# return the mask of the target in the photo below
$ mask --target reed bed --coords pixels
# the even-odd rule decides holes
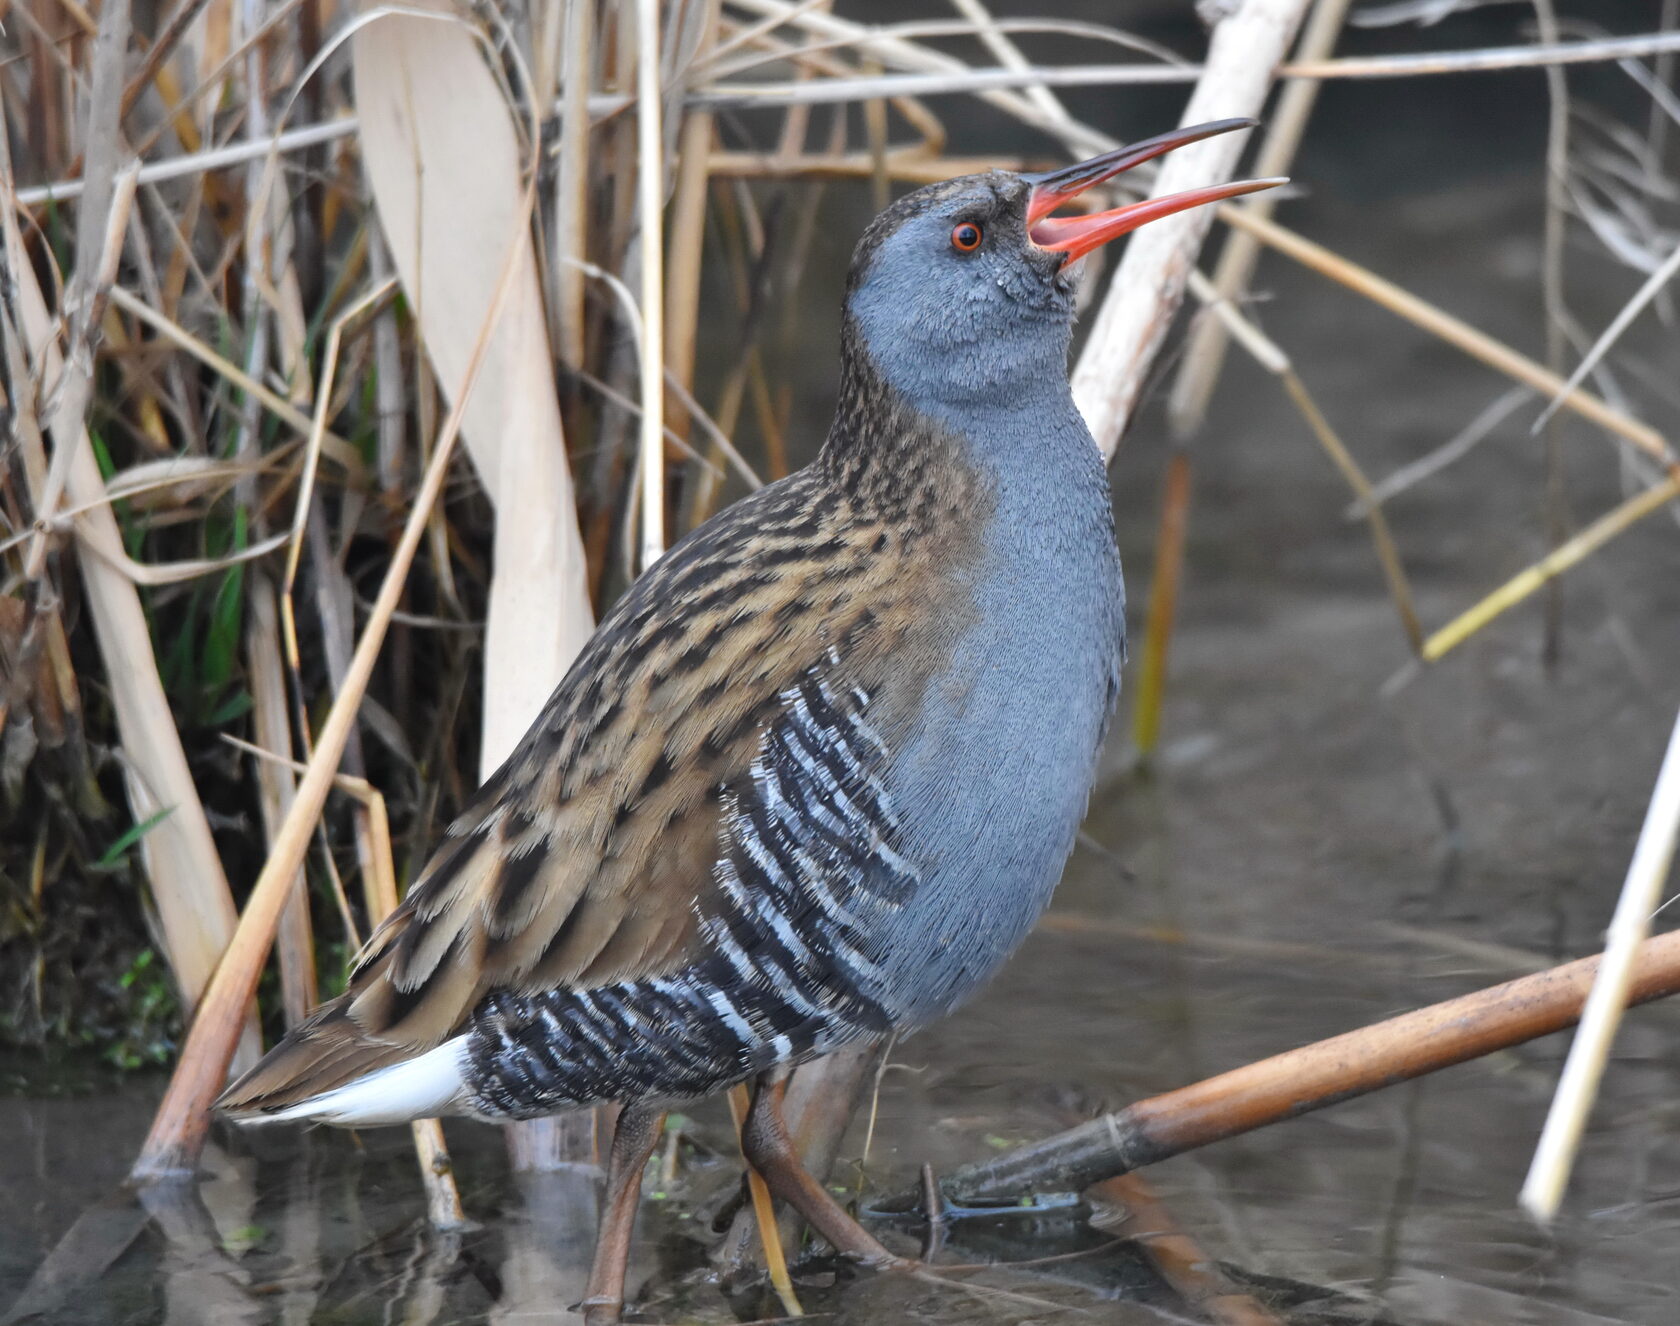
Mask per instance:
[[[1528,346],[1510,346],[1287,227],[1289,201],[1267,197],[1173,218],[1135,236],[1093,311],[1072,380],[1096,439],[1112,455],[1149,386],[1168,392],[1177,447],[1163,494],[1131,730],[1145,756],[1158,739],[1198,429],[1231,349],[1274,374],[1366,520],[1412,666],[1403,683],[1640,521],[1676,509],[1675,394],[1618,347],[1634,318],[1671,316],[1680,5],[1652,6],[1650,31],[1602,32],[1537,0],[1533,42],[1452,50],[1420,27],[1413,53],[1338,57],[1347,22],[1403,22],[1451,3],[1352,9],[1342,0],[1247,0],[1222,7],[1202,49],[1169,50],[1113,26],[1053,17],[996,17],[978,0],[923,5],[903,23],[865,24],[827,0],[616,0],[343,6],[327,0],[175,0],[155,5],[35,0],[0,5],[0,379],[6,428],[0,486],[0,1035],[17,1042],[88,1040],[122,1062],[179,1064],[137,1175],[190,1171],[227,1068],[342,984],[350,957],[478,781],[505,756],[611,601],[667,545],[735,495],[802,462],[818,439],[797,434],[779,345],[795,332],[828,188],[850,180],[883,199],[901,186],[989,168],[1048,164],[1113,146],[1110,128],[1075,118],[1056,89],[1174,83],[1189,91],[1184,120],[1263,115],[1255,173],[1288,172],[1324,81],[1544,67],[1553,93],[1545,296],[1550,317]],[[1592,433],[1624,480],[1624,501],[1575,528],[1559,515],[1545,557],[1445,622],[1424,619],[1384,505],[1424,475],[1444,473],[1501,421],[1477,421],[1405,473],[1372,477],[1312,396],[1313,371],[1264,332],[1247,295],[1266,253],[1325,275],[1324,304],[1367,299],[1485,364],[1505,416]],[[1605,329],[1576,325],[1563,299],[1565,242],[1595,245],[1628,270],[1628,308]],[[1636,119],[1571,99],[1567,70],[1587,62],[1619,69],[1647,106]],[[1245,147],[1234,135],[1169,158],[1160,190],[1231,176]],[[1033,131],[1026,152],[990,154],[949,129],[977,101]],[[515,1153],[533,1167],[594,1158],[594,1129],[576,1123],[524,1134]],[[1200,313],[1170,374],[1157,361],[1184,290]],[[812,1147],[829,1155],[849,1112],[813,1096]],[[422,1143],[441,1224],[454,1217],[434,1134]],[[1079,66],[1041,62],[1037,44],[1075,39],[1093,53]],[[1643,908],[1662,852],[1651,849],[1629,880]],[[868,1074],[850,1061],[832,1069],[849,1102]],[[1224,246],[1205,276],[1197,265],[1210,230]]]

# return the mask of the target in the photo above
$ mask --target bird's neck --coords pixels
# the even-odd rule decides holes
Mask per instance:
[[[1009,390],[976,392],[947,389],[928,375],[953,367],[876,355],[865,343],[855,324],[848,318],[842,333],[842,372],[835,417],[818,463],[853,500],[874,507],[924,508],[928,490],[951,486],[953,466],[971,474],[1006,507],[1016,498],[1035,502],[1037,492],[1064,489],[1071,479],[1081,489],[1096,481],[1106,513],[1106,480],[1099,455],[1071,398],[1064,364],[1053,355],[1019,375]]]

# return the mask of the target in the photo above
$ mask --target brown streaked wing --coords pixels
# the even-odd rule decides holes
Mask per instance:
[[[349,1019],[370,1041],[419,1053],[452,1035],[483,996],[493,989],[536,991],[655,977],[675,971],[695,957],[699,920],[711,899],[725,788],[746,779],[762,733],[787,689],[833,645],[854,648],[875,617],[866,606],[880,588],[876,575],[832,576],[833,567],[867,567],[876,528],[813,510],[803,474],[741,503],[646,574],[609,615],[525,739],[455,824],[408,897],[371,940],[346,996]]]

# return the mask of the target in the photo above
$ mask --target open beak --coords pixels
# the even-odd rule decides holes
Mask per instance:
[[[1253,127],[1257,121],[1239,117],[1182,128],[1111,151],[1074,165],[1026,177],[1032,185],[1026,214],[1029,236],[1039,247],[1062,253],[1066,264],[1111,240],[1156,219],[1190,208],[1270,188],[1288,182],[1283,178],[1238,181],[1149,199],[1085,216],[1057,217],[1050,215],[1066,202],[1121,173],[1173,149],[1226,132]]]

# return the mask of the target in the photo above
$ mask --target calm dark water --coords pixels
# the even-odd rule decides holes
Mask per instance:
[[[1598,947],[1680,693],[1680,545],[1664,517],[1622,538],[1566,581],[1562,661],[1543,667],[1539,608],[1519,609],[1427,674],[1405,677],[1407,652],[1363,528],[1342,518],[1347,492],[1274,382],[1235,356],[1196,455],[1187,573],[1161,757],[1147,775],[1131,767],[1122,721],[1054,917],[972,1007],[894,1051],[866,1169],[877,1190],[906,1183],[925,1160],[941,1170],[1151,1093]],[[1497,1322],[1557,1326],[1673,1322],[1680,1268],[1680,1006],[1629,1015],[1557,1227],[1537,1232],[1514,1203],[1567,1041],[1556,1037],[1154,1167],[1149,1177],[1180,1224],[1291,1321]],[[588,1259],[591,1183],[582,1175],[513,1180],[490,1131],[463,1125],[450,1133],[475,1229],[451,1241],[429,1233],[403,1132],[224,1138],[193,1201],[148,1212],[112,1194],[143,1134],[158,1083],[50,1095],[33,1066],[11,1064],[0,1114],[0,1312],[32,1277],[41,1321],[94,1322],[566,1322]],[[1331,88],[1296,173],[1312,190],[1283,219],[1520,346],[1538,350],[1542,83],[1525,75]],[[1268,258],[1259,310],[1367,471],[1378,476],[1442,443],[1505,389],[1504,381],[1321,280]],[[1069,1317],[1119,1323],[1183,1320],[1185,1308],[1139,1258],[1072,1216],[958,1232],[950,1259],[1086,1256],[978,1277],[1002,1294],[848,1276],[801,1285],[808,1307],[843,1322],[1029,1322]],[[1525,410],[1456,467],[1397,500],[1389,511],[1427,623],[1439,624],[1543,551],[1541,451]],[[722,1322],[776,1314],[773,1298],[724,1294],[708,1276],[709,1212],[733,1184],[727,1115],[710,1106],[697,1113],[676,1179],[645,1205],[635,1273],[649,1321]],[[832,247],[813,262],[785,372],[806,404],[806,438],[819,436],[832,386],[832,330],[844,253],[869,207],[865,190],[830,189]],[[1166,432],[1151,409],[1113,468],[1121,539],[1136,601],[1143,601]],[[1616,501],[1621,476],[1602,436],[1564,424],[1569,503],[1581,523]],[[1572,311],[1598,329],[1637,282],[1578,241],[1570,251]],[[1082,93],[1080,111],[1120,132],[1151,132],[1176,112],[1164,93],[1119,106]],[[1630,356],[1671,372],[1673,338],[1654,322],[1629,341]],[[1439,46],[1478,44],[1497,31],[1484,17],[1439,29]],[[836,1181],[856,1183],[862,1125],[848,1142]],[[1602,71],[1588,87],[1614,109],[1622,92]]]

